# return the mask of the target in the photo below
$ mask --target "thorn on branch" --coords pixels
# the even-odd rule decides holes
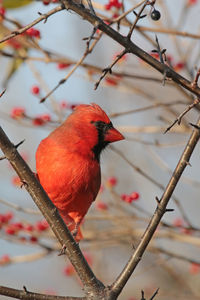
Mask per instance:
[[[157,202],[157,204],[160,204],[160,199],[156,196],[155,198]]]
[[[147,14],[141,15],[137,14],[133,9],[133,13],[134,13],[137,18],[138,16],[138,19],[141,19],[147,16]]]
[[[193,103],[188,106],[175,120],[165,131],[164,133],[167,133],[177,122],[178,124],[179,125],[180,125],[183,117],[184,117],[187,112],[188,112],[194,107],[198,104],[200,103],[200,99],[198,98],[196,98],[193,102]],[[199,129],[199,126],[195,125],[191,123],[189,123],[189,124],[198,129]]]
[[[27,286],[23,286],[23,289],[26,295],[27,294],[29,293],[26,287]]]
[[[38,12],[38,16],[39,15],[44,17],[44,24],[47,22],[48,16],[47,14],[43,14],[40,12]]]
[[[198,86],[198,81],[200,74],[200,70],[199,68],[196,74],[195,78],[191,85],[193,88],[197,88]]]
[[[0,99],[6,91],[6,89],[4,89],[0,94]]]
[[[197,125],[192,123],[189,123],[190,125],[196,129],[200,130],[200,126]]]
[[[98,81],[96,82],[94,86],[94,90],[96,90],[97,89],[99,85],[102,80],[106,75],[108,73],[112,74],[112,69],[115,64],[128,52],[126,48],[125,50],[124,50],[119,54],[117,56],[113,63],[107,67],[102,70],[102,74]]]
[[[165,213],[168,212],[173,212],[175,210],[173,209],[165,209]]]
[[[141,300],[146,300],[144,297],[144,292],[145,291],[141,290],[141,294],[142,296]]]
[[[165,56],[166,49],[165,49],[161,50],[157,35],[155,35],[156,42],[157,46],[157,50],[153,50],[156,51],[157,51],[158,55],[159,53],[160,62],[164,64],[163,53]],[[162,51],[164,50],[164,52]]]
[[[93,30],[90,36],[88,37],[83,39],[83,40],[87,40],[86,46],[86,50],[84,55],[88,54],[89,52],[90,54],[90,49],[89,51],[91,41],[94,39],[98,39],[94,37],[95,34],[98,29],[99,24],[95,26],[94,26]]]
[[[25,139],[21,141],[17,144],[15,145],[14,146],[16,150],[20,145],[24,143]]]
[[[159,289],[159,287],[155,292],[150,299],[151,300],[153,300],[158,293]]]

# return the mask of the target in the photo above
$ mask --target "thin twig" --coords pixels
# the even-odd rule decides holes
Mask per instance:
[[[40,100],[41,104],[43,102],[59,88],[60,86],[61,85],[65,83],[75,71],[82,63],[87,56],[87,55],[91,53],[93,49],[94,48],[101,37],[103,33],[101,32],[98,37],[92,44],[88,50],[88,43],[86,49],[86,50],[84,54],[81,58],[75,65],[72,69],[65,77],[61,79],[55,87],[44,97]]]
[[[128,52],[125,50],[124,50],[119,54],[118,54],[116,58],[113,63],[112,63],[107,67],[104,69],[103,68],[102,74],[98,81],[96,82],[94,86],[94,90],[96,90],[97,89],[99,85],[102,80],[106,75],[108,73],[112,74],[112,69],[115,64]]]
[[[129,32],[127,36],[128,39],[131,39],[132,34],[134,29],[135,29],[137,23],[142,16],[141,17],[143,10],[144,12],[144,10],[148,3],[148,0],[146,0],[142,7],[141,8],[139,12],[139,13],[136,14],[136,18],[134,22],[131,26]]]
[[[189,111],[200,103],[200,99],[196,98],[193,102],[193,103],[188,106],[175,120],[169,127],[168,126],[164,133],[167,133],[177,122],[179,126],[181,123],[182,118],[186,115],[186,113],[190,112]]]
[[[10,34],[6,36],[0,40],[0,43],[2,43],[18,35],[23,33],[29,29],[30,28],[39,23],[43,20],[47,20],[48,17],[58,12],[63,10],[64,9],[63,5],[58,5],[58,6],[48,12],[44,14],[41,14],[40,17],[35,20],[24,27],[14,31]]]

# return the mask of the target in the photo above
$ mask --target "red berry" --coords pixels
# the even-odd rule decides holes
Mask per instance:
[[[188,0],[188,1],[187,5],[191,6],[189,5],[193,5],[197,4],[197,1],[199,0]]]
[[[17,223],[12,223],[12,226],[17,230],[22,230],[24,227],[22,223],[20,222],[15,222]]]
[[[106,77],[105,80],[106,84],[112,86],[117,86],[118,84],[117,80],[113,78],[109,77]]]
[[[40,93],[40,89],[39,86],[35,85],[31,87],[31,90],[32,94],[37,95],[41,94]]]
[[[27,29],[26,33],[30,36],[33,37],[40,38],[40,31],[32,27],[28,29]]]
[[[27,225],[24,225],[24,230],[29,231],[27,232],[32,232],[34,229],[33,225],[29,224],[25,224]]]
[[[4,224],[7,223],[7,219],[5,215],[4,214],[0,214],[0,224]]]
[[[11,39],[6,41],[6,43],[10,46],[15,49],[19,49],[23,46],[22,45],[17,38],[13,38]]]
[[[22,107],[16,107],[12,109],[11,114],[11,118],[16,119],[20,119],[24,117],[25,115],[25,109]]]
[[[173,225],[176,227],[183,227],[184,226],[184,222],[183,219],[179,218],[177,218],[173,221]]]
[[[64,109],[68,108],[68,104],[65,100],[61,101],[60,106],[60,107]]]
[[[110,10],[112,6],[111,3],[107,3],[109,4],[105,4],[105,6],[104,6],[106,10]]]
[[[139,199],[140,195],[140,194],[136,192],[132,192],[130,195],[130,196],[133,202],[134,201],[135,201]]]
[[[69,63],[58,63],[57,66],[58,69],[60,70],[68,68],[71,64]]]
[[[13,228],[15,227],[9,226],[6,228],[5,229],[5,233],[9,235],[14,235],[16,232],[17,231]]]
[[[44,114],[40,116],[45,122],[47,122],[51,121],[51,116],[48,114]]]
[[[0,265],[2,265],[7,264],[11,262],[11,259],[9,255],[7,254],[6,254],[0,257]]]
[[[0,7],[0,16],[3,17],[5,16],[6,11],[4,7]]]
[[[70,264],[66,266],[64,270],[64,274],[67,276],[73,276],[71,275],[75,274],[75,270],[73,266],[73,265]]]
[[[195,263],[191,263],[189,271],[191,274],[196,274],[200,273],[200,264]]]
[[[41,126],[45,124],[45,122],[41,117],[37,117],[32,120],[33,125],[37,126]]]
[[[39,240],[38,239],[36,236],[31,236],[30,238],[30,242],[35,243]]]
[[[174,67],[175,70],[177,71],[181,70],[185,67],[185,63],[183,62],[178,62]]]
[[[38,221],[35,226],[36,230],[40,231],[44,231],[49,228],[49,225],[46,220],[41,220],[43,221]]]
[[[6,222],[8,222],[12,219],[13,219],[14,216],[12,212],[8,212],[4,214],[5,219],[6,217]]]
[[[44,115],[40,115],[36,117],[32,120],[33,125],[37,126],[41,126],[45,124],[46,123],[51,120],[51,118],[49,114],[42,114]]]
[[[108,186],[111,187],[116,186],[118,181],[116,177],[112,176],[114,177],[110,177],[107,181]]]
[[[126,200],[128,196],[127,194],[122,194],[121,196],[121,200],[123,201],[127,201]]]
[[[12,177],[12,184],[16,187],[21,187],[22,185],[21,178],[20,180],[19,176],[15,175]]]
[[[105,203],[101,201],[100,201],[98,202],[97,202],[96,206],[98,210],[107,210],[108,209],[108,205]]]
[[[45,5],[49,5],[50,4],[50,0],[43,0],[43,4]]]

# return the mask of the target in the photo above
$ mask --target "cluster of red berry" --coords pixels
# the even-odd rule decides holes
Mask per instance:
[[[10,235],[14,235],[18,237],[20,242],[37,242],[39,237],[40,233],[49,229],[49,225],[46,220],[37,221],[36,223],[32,225],[33,224],[18,222],[13,222],[14,215],[10,212],[7,213],[1,214],[0,215],[0,229],[3,229],[5,234]],[[28,233],[28,235],[24,234]]]
[[[111,8],[115,8],[120,9],[122,7],[122,3],[117,0],[109,0],[109,1],[106,5],[105,3],[105,8],[106,10],[110,10]]]

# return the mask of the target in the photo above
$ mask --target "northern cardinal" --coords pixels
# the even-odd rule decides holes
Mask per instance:
[[[92,103],[91,105],[81,105],[77,106],[68,118],[46,138],[41,141],[36,153],[36,164],[37,174],[40,182],[47,194],[59,211],[60,214],[68,227],[78,242],[82,237],[79,226],[92,203],[95,199],[100,188],[101,181],[100,160],[100,152],[110,143],[124,139],[123,135],[114,128],[109,118],[103,110],[96,104]]]

